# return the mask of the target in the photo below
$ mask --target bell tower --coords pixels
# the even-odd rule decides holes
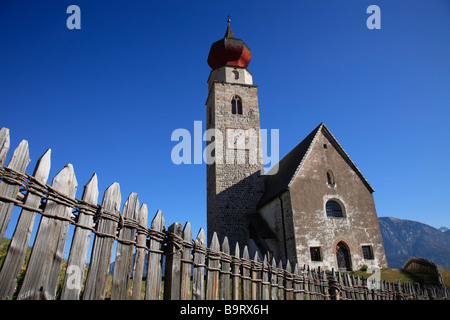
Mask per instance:
[[[256,213],[256,206],[264,191],[264,183],[261,176],[263,167],[260,132],[260,123],[257,90],[257,86],[253,84],[252,74],[246,69],[253,55],[243,40],[235,38],[228,18],[228,26],[224,37],[212,44],[207,61],[212,70],[208,80],[208,97],[206,103],[206,117],[207,129],[214,129],[214,137],[207,141],[207,151],[211,151],[207,157],[207,237],[210,244],[213,233],[217,233],[220,243],[227,235],[232,252],[237,241],[241,247],[248,244],[251,234],[250,217]]]

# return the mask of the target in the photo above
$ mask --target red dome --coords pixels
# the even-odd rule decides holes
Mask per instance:
[[[242,67],[246,68],[249,64],[252,56],[251,51],[243,41],[235,38],[232,32],[230,25],[228,23],[228,27],[224,38],[213,43],[210,50],[207,61],[209,66],[214,70],[223,66],[226,65]]]

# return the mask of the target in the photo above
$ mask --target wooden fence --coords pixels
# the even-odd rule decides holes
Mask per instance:
[[[95,173],[84,188],[81,200],[75,198],[77,183],[72,165],[68,164],[53,178],[51,186],[47,184],[50,167],[50,149],[37,162],[33,175],[25,173],[29,160],[27,140],[22,141],[14,152],[8,166],[3,166],[9,149],[9,129],[1,128],[0,136],[0,239],[3,239],[14,207],[20,207],[20,214],[5,257],[0,270],[0,299],[104,299],[109,291],[111,299],[247,300],[383,300],[448,299],[450,293],[443,287],[422,288],[400,283],[395,284],[350,276],[346,273],[338,273],[286,263],[271,261],[257,253],[251,258],[246,246],[241,253],[237,244],[232,255],[227,238],[220,244],[215,234],[210,245],[206,247],[204,230],[200,229],[197,237],[193,239],[189,221],[183,226],[179,223],[173,223],[166,229],[165,220],[161,211],[157,212],[148,229],[148,211],[145,203],[140,206],[137,194],[131,193],[120,211],[121,195],[119,184],[114,182],[104,193],[102,203],[98,205],[97,177]],[[36,214],[40,215],[40,222],[24,274],[20,271],[24,264]],[[64,250],[70,224],[75,226],[68,260],[64,260]],[[108,274],[115,242],[116,246],[113,275]],[[87,256],[90,251],[90,261],[87,267]],[[93,236],[92,249],[89,242]]]

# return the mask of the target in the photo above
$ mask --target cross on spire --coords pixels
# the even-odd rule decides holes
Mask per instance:
[[[235,38],[233,33],[231,29],[230,22],[231,22],[230,15],[227,16],[228,27],[227,25],[227,30],[225,36],[225,38]]]

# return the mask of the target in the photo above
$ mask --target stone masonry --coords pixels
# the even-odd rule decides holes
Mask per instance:
[[[257,95],[257,86],[251,84],[251,77],[247,77],[246,83],[239,83],[240,77],[226,77],[222,74],[213,70],[209,80],[209,95],[206,103],[207,109],[207,128],[218,130],[223,138],[222,143],[217,143],[215,147],[216,162],[207,165],[207,222],[208,244],[211,240],[213,232],[217,232],[220,242],[227,235],[232,251],[237,241],[241,245],[247,245],[249,237],[249,229],[247,215],[256,212],[256,206],[264,191],[264,187],[260,172],[263,167],[262,160],[262,153],[259,132],[260,128],[258,100]],[[247,137],[244,149],[233,145],[233,137],[229,135],[237,130],[235,129],[249,130],[257,134],[251,138]],[[232,114],[232,98],[236,95],[240,97],[242,104],[242,114]],[[245,68],[240,68],[226,66],[222,68],[242,74],[249,74]],[[256,161],[250,157],[252,153],[256,156]]]

